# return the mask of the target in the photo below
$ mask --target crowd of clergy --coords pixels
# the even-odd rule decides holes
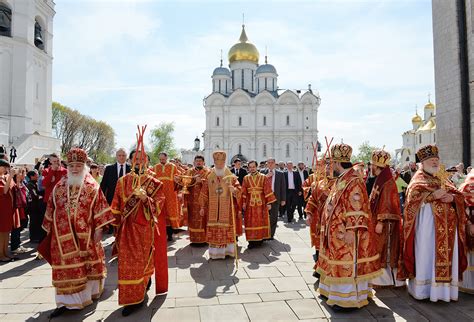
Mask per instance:
[[[457,301],[459,291],[474,292],[474,172],[469,173],[462,184],[457,189],[440,163],[437,146],[423,146],[416,154],[418,164],[406,189],[401,191],[396,182],[397,176],[390,167],[391,155],[383,149],[372,151],[369,179],[361,165],[351,163],[352,147],[343,143],[328,146],[326,153],[313,164],[309,172],[302,167],[294,170],[291,161],[286,172],[280,171],[274,159],[269,158],[264,167],[254,160],[248,161],[244,170],[239,161],[231,170],[226,164],[227,156],[224,151],[214,151],[211,167],[207,167],[204,158],[198,154],[192,167],[169,161],[166,152],[159,155],[159,163],[152,167],[142,145],[128,155],[122,148],[117,153],[117,163],[106,166],[100,185],[87,168],[87,152],[75,147],[67,155],[67,171],[57,181],[49,197],[42,227],[46,234],[37,250],[51,266],[57,306],[50,317],[56,317],[69,310],[81,309],[100,297],[103,291],[106,274],[105,255],[101,241],[103,233],[113,231],[115,238],[112,255],[118,262],[118,303],[123,306],[122,315],[128,316],[141,307],[152,284],[151,277],[155,274],[154,284],[157,296],[168,292],[167,244],[178,230],[187,227],[191,247],[209,247],[209,260],[238,257],[239,236],[245,235],[249,249],[260,247],[265,242],[274,239],[279,215],[284,207],[288,221],[292,221],[295,209],[306,218],[315,252],[314,276],[318,279],[317,290],[334,310],[353,310],[367,305],[375,287],[404,287],[416,300]],[[10,163],[0,159],[0,171],[7,174]],[[1,180],[10,182],[6,174]]]

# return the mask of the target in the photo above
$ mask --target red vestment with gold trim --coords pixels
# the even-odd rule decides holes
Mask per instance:
[[[179,174],[177,167],[171,163],[167,163],[164,165],[157,163],[154,168],[155,178],[162,182],[163,184],[162,190],[165,196],[165,200],[163,209],[163,213],[166,219],[167,225],[173,228],[179,228],[181,219],[180,216],[180,209],[178,200],[177,191],[175,188],[175,184],[174,177]]]
[[[118,258],[118,275],[119,305],[130,305],[142,302],[144,298],[147,284],[154,270],[154,240],[158,235],[158,223],[166,220],[160,214],[164,201],[164,195],[161,189],[163,183],[148,174],[138,177],[135,173],[130,173],[118,180],[113,201],[111,206],[115,219],[114,225],[118,227],[116,238],[116,246]],[[148,198],[144,202],[134,193],[135,189],[141,188],[146,192]],[[157,279],[163,280],[165,272],[157,271]],[[168,261],[163,256],[160,261]]]
[[[100,242],[95,243],[94,236],[95,232],[114,220],[108,204],[98,184],[92,176],[87,173],[81,186],[68,186],[67,177],[63,177],[54,188],[48,202],[42,227],[50,235],[51,241],[49,252],[45,257],[50,258],[52,267],[52,282],[57,295],[67,295],[81,292],[85,290],[88,281],[105,279],[106,274],[105,257],[103,248]],[[80,308],[92,303],[88,301],[87,303],[76,303],[73,308]],[[98,298],[102,290],[97,294],[92,294],[92,298]],[[71,304],[63,304],[68,308]]]
[[[247,241],[258,241],[268,239],[270,238],[270,227],[268,210],[267,205],[277,201],[272,191],[270,179],[260,173],[256,172],[255,174],[249,174],[244,177],[242,185],[242,204],[245,205],[244,218],[245,233]]]
[[[183,194],[183,217],[187,219],[189,236],[191,243],[206,243],[206,235],[207,215],[201,216],[200,211],[201,208],[199,203],[199,199],[204,182],[205,181],[210,170],[204,166],[202,169],[193,168],[186,171],[184,175],[193,177],[200,176],[202,181],[200,183],[196,183],[195,177],[188,188],[189,194]]]

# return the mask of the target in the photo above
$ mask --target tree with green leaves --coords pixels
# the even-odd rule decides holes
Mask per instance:
[[[352,162],[362,162],[365,164],[371,160],[371,158],[372,152],[378,148],[370,145],[369,141],[364,141],[358,148],[359,152],[357,155],[353,155],[351,159]]]
[[[53,130],[56,137],[61,140],[61,151],[64,156],[72,147],[78,147],[84,149],[95,162],[102,163],[108,163],[113,159],[112,154],[115,147],[115,133],[111,126],[104,122],[96,120],[91,117],[84,115],[73,109],[53,101],[52,108],[52,118]]]
[[[178,153],[174,143],[173,133],[174,131],[174,122],[162,122],[152,130],[150,135],[152,148],[151,157],[153,164],[158,160],[159,153],[164,152],[168,154],[169,158],[174,158],[178,156]]]

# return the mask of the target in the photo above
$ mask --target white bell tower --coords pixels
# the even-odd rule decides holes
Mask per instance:
[[[13,145],[17,150],[17,163],[33,163],[44,154],[48,154],[59,151],[59,140],[51,137],[52,127],[52,62],[53,18],[55,14],[54,8],[55,4],[52,0],[0,0],[0,143],[8,147]]]

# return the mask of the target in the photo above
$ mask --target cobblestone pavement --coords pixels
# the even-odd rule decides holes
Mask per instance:
[[[239,267],[237,271],[233,260],[208,261],[207,247],[200,248],[190,247],[186,232],[180,233],[174,242],[168,244],[169,276],[169,292],[166,296],[154,297],[153,288],[149,292],[147,306],[127,318],[123,318],[117,302],[117,262],[110,263],[105,291],[100,300],[84,310],[65,314],[53,321],[238,321],[290,321],[299,320],[310,321],[343,320],[354,321],[474,321],[474,296],[460,293],[460,300],[455,303],[435,303],[413,300],[405,290],[379,289],[370,305],[362,309],[346,313],[338,313],[326,306],[314,289],[317,281],[312,275],[313,265],[313,250],[310,246],[309,231],[303,221],[288,225],[280,221],[275,240],[267,242],[260,248],[249,250],[242,236],[239,242]],[[0,321],[48,321],[47,315],[54,309],[54,290],[51,285],[51,268],[45,261],[34,260],[34,252],[21,255],[22,260],[0,266]],[[109,256],[112,237],[105,241]]]

